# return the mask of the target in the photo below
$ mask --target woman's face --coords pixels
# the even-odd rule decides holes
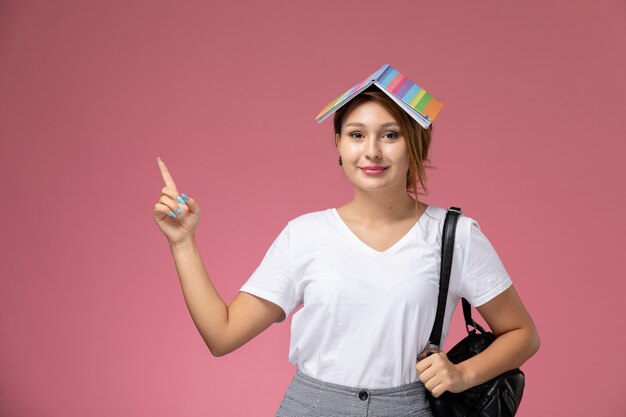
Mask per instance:
[[[346,176],[355,186],[368,191],[388,190],[399,188],[406,191],[406,179],[409,163],[406,144],[398,123],[388,111],[378,103],[371,101],[366,101],[353,108],[343,118],[341,136],[336,133],[336,141]],[[363,168],[374,165],[386,168],[381,171],[368,171]]]

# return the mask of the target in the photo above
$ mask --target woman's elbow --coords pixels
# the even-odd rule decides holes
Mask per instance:
[[[530,353],[529,357],[532,356],[539,350],[541,343],[540,337],[536,328],[533,324],[529,327],[528,348]]]

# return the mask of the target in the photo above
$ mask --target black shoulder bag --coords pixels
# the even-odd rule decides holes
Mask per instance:
[[[445,392],[436,399],[427,389],[426,394],[435,417],[513,417],[520,404],[525,384],[524,372],[517,368],[506,372],[489,381],[458,393]],[[452,262],[456,224],[462,212],[460,208],[450,207],[447,212],[443,228],[442,243],[442,254],[439,296],[436,317],[429,341],[427,345],[418,358],[422,358],[439,351]],[[496,338],[494,334],[485,330],[471,318],[471,304],[462,297],[463,312],[468,335],[447,352],[447,357],[452,363],[457,364],[478,354],[487,348]]]

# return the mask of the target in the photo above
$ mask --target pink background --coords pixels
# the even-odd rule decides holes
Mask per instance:
[[[476,219],[497,250],[538,327],[542,349],[523,366],[528,383],[518,416],[626,416],[624,371],[624,239],[626,95],[626,4],[622,1],[459,2],[436,5],[432,2],[294,1],[253,2],[159,1],[5,1],[0,2],[0,170],[3,179],[2,266],[0,297],[0,416],[273,416],[296,368],[287,361],[291,316],[230,355],[216,359],[208,352],[188,313],[167,243],[153,221],[152,210],[163,186],[155,158],[163,157],[180,189],[196,199],[204,210],[196,235],[206,268],[223,299],[229,304],[287,220],[304,213],[342,205],[352,198],[352,188],[337,163],[330,119],[318,125],[313,118],[332,99],[387,62],[441,99],[445,106],[435,123],[427,203],[459,207]],[[464,336],[458,308],[446,348]]]

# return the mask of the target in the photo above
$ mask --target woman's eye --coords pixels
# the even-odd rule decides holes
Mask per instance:
[[[395,132],[388,132],[383,136],[386,138],[391,139],[395,139],[399,137],[399,134]],[[350,133],[349,136],[356,139],[362,138],[363,136],[361,132],[352,132],[354,133]],[[390,137],[389,137],[386,135],[394,135]]]

